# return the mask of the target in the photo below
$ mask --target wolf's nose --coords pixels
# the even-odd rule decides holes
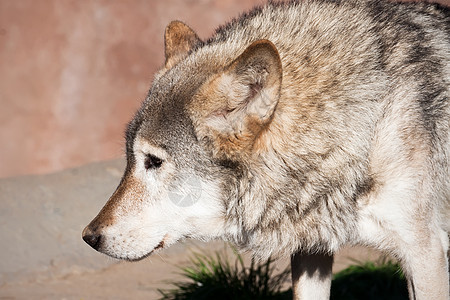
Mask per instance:
[[[102,235],[94,233],[88,228],[90,227],[86,227],[83,231],[82,236],[83,240],[89,245],[96,250],[98,250],[100,246],[101,236]]]

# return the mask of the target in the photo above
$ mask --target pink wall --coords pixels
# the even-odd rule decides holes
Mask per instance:
[[[208,37],[216,26],[263,0],[133,0],[126,1],[111,0],[0,0],[0,177],[49,172],[90,162],[120,157],[123,152],[123,133],[125,125],[144,98],[154,73],[163,62],[163,30],[170,20],[179,19],[188,23],[204,38]]]
[[[77,0],[0,0],[0,177],[34,173],[45,173],[90,162],[120,157],[123,152],[123,132],[126,124],[145,96],[152,79],[152,75],[163,62],[163,34],[165,26],[174,18],[188,22],[204,38],[208,37],[215,27],[241,11],[249,8],[259,0],[171,0],[167,1],[137,0],[124,1],[114,0],[83,1]]]

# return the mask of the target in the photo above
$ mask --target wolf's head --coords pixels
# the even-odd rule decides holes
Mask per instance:
[[[193,31],[183,23],[176,21],[168,25],[165,34],[165,66],[156,76],[147,98],[128,126],[126,136],[127,167],[119,186],[98,215],[83,231],[83,239],[96,250],[117,258],[138,260],[185,237],[204,239],[236,235],[240,231],[239,222],[230,222],[230,214],[239,214],[237,207],[229,202],[240,197],[239,181],[246,169],[248,161],[260,151],[264,151],[265,139],[279,99],[282,74],[280,57],[274,45],[268,40],[258,40],[232,51],[221,45],[203,43]]]

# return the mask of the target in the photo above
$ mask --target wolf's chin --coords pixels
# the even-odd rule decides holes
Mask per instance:
[[[144,259],[151,255],[156,251],[163,248],[165,244],[164,239],[160,241],[160,243],[149,252],[141,256],[133,257],[127,256],[123,256],[112,254],[106,254],[113,257],[117,259],[120,259],[132,262],[136,262]]]
[[[128,261],[133,262],[141,261],[142,260],[153,254],[154,250],[153,250],[148,253],[142,256],[136,257],[128,257],[130,256],[124,257],[117,257],[117,258]]]

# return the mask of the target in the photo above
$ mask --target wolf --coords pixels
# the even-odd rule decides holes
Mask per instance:
[[[241,15],[218,29],[206,42],[182,21],[172,21],[165,30],[165,64],[155,76],[148,94],[126,130],[126,149],[127,165],[121,182],[107,203],[82,233],[83,239],[96,250],[113,257],[132,261],[139,260],[184,238],[228,240],[260,259],[291,256],[294,299],[329,299],[333,254],[345,245],[365,245],[388,253],[398,259],[408,279],[410,299],[449,299],[448,257],[450,222],[450,18],[449,9],[437,4],[349,0],[336,1],[307,0],[266,4]]]

